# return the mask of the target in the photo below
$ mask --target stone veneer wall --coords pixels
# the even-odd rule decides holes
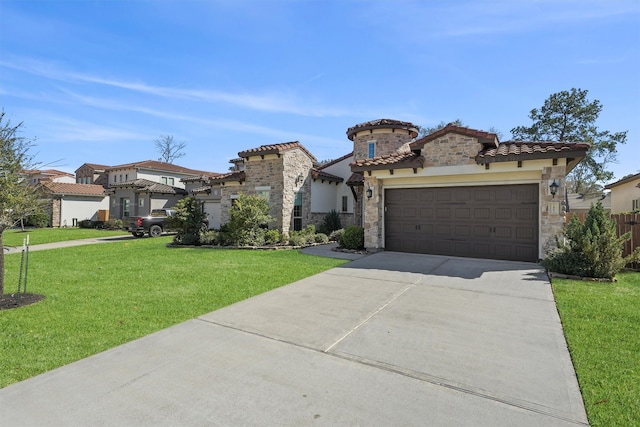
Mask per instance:
[[[293,212],[295,196],[295,192],[302,192],[302,228],[312,223],[311,214],[311,182],[310,171],[313,166],[313,161],[300,149],[286,150],[282,155],[283,161],[283,180],[282,203],[282,213],[280,221],[281,225],[280,230],[284,233],[288,233],[293,227]],[[296,182],[299,175],[303,176],[303,182]]]
[[[374,177],[365,176],[364,191],[371,186],[373,189],[373,195],[371,199],[367,199],[365,195],[362,199],[364,206],[363,210],[364,216],[364,228],[365,240],[364,245],[367,250],[372,251],[380,250],[382,247],[383,235],[383,226],[382,221],[383,215],[382,211],[383,207],[382,200],[382,181]]]
[[[61,227],[61,199],[54,197],[50,201],[50,207],[49,205],[50,213],[50,227]]]
[[[365,131],[356,134],[353,140],[354,148],[354,161],[368,158],[368,143],[375,140],[376,146],[375,157],[396,153],[399,151],[409,151],[408,146],[402,147],[411,142],[412,138],[408,130],[396,129],[394,133],[392,129],[380,129],[372,133]]]
[[[270,187],[269,203],[270,210],[269,215],[275,218],[276,222],[269,227],[280,229],[283,209],[283,158],[275,155],[269,155],[262,159],[259,157],[251,157],[245,164],[246,181],[243,185],[242,193],[246,195],[256,195],[256,187]],[[226,206],[222,206],[223,213]],[[229,200],[229,208],[231,207]]]
[[[476,164],[475,158],[478,153],[484,146],[475,138],[451,133],[442,137],[426,143],[421,152],[425,159],[424,167],[441,166],[456,166],[470,164]]]
[[[541,181],[539,189],[540,193],[540,233],[542,252],[543,257],[549,251],[556,247],[555,241],[555,237],[562,234],[566,215],[566,202],[563,196],[565,187],[565,166],[552,166],[543,168]],[[560,185],[555,198],[550,194],[550,186],[554,181]],[[549,212],[549,207],[551,202],[555,202],[559,203],[559,209],[557,214],[553,214]]]

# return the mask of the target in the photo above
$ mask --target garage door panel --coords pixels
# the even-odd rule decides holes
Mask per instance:
[[[385,195],[387,206],[385,217],[385,249],[399,251],[513,260],[536,261],[538,256],[538,184],[501,186],[397,189],[386,190]]]

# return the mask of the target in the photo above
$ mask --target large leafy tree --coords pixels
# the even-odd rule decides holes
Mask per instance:
[[[589,143],[591,147],[585,159],[574,168],[567,178],[568,191],[585,194],[598,189],[606,181],[611,180],[615,175],[606,168],[612,163],[616,161],[617,148],[618,144],[625,144],[627,137],[627,131],[613,133],[607,130],[598,130],[596,122],[603,107],[598,100],[589,101],[587,97],[588,91],[580,89],[573,88],[569,91],[563,91],[550,95],[540,109],[535,108],[530,111],[529,117],[533,123],[529,126],[517,126],[510,131],[514,140],[540,141],[581,142]]]
[[[3,235],[6,230],[16,225],[26,217],[40,210],[40,206],[36,189],[28,184],[25,170],[34,167],[33,158],[28,152],[32,145],[31,141],[19,135],[22,124],[12,125],[10,121],[6,119],[4,111],[0,115],[0,298],[4,292],[4,252]]]

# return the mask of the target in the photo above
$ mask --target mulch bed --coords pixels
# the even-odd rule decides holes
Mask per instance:
[[[27,293],[18,293],[16,294],[7,294],[0,296],[0,310],[7,310],[21,307],[33,304],[38,302],[44,299],[44,295]]]

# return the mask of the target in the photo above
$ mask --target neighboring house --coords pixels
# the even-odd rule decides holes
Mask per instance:
[[[566,174],[587,154],[588,144],[560,142],[500,142],[495,134],[449,124],[444,128],[417,140],[418,127],[408,122],[383,119],[355,125],[347,130],[347,135],[354,145],[354,160],[351,164],[352,172],[363,174],[363,186],[357,188],[363,213],[366,249],[373,251],[383,250],[511,260],[536,261],[554,246],[555,236],[562,232],[564,221],[564,186]]]
[[[221,219],[221,191],[220,186],[212,187],[209,183],[211,179],[221,175],[216,173],[210,173],[194,177],[181,179],[185,185],[185,189],[191,196],[195,197],[203,202],[203,206],[209,222],[209,228],[214,229],[219,229],[222,224]]]
[[[209,174],[208,172],[198,171],[169,163],[149,160],[109,167],[105,171],[108,181],[107,188],[110,198],[110,207],[109,218],[116,219],[121,219],[128,216],[147,215],[154,209],[169,208],[173,206],[181,199],[188,195],[183,180]]]
[[[76,183],[83,184],[93,184],[100,185],[106,188],[108,184],[108,177],[106,170],[111,166],[89,163],[85,163],[75,171]]]
[[[46,181],[64,183],[75,183],[75,179],[73,175],[69,173],[53,169],[46,170],[28,170],[24,172],[28,175],[29,184],[35,186],[42,182]]]
[[[341,225],[345,228],[351,225],[362,225],[361,220],[362,216],[355,189],[354,183],[349,181],[352,174],[350,164],[353,160],[353,152],[311,170],[311,222],[317,227],[322,224],[327,214],[333,209],[340,214]]]
[[[605,188],[611,191],[611,213],[614,214],[636,211],[640,211],[640,173],[632,175],[629,175],[613,183],[606,185]]]
[[[592,193],[588,194],[568,193],[566,195],[566,212],[570,212],[579,214],[582,213],[587,213],[593,205],[594,205],[599,201],[601,202],[606,212],[610,212],[611,208],[611,192],[606,193]]]
[[[99,185],[81,184],[61,182],[41,181],[39,188],[47,200],[46,209],[49,215],[49,226],[54,227],[66,227],[77,226],[80,221],[88,219],[94,221],[106,219],[106,214],[109,207],[109,200],[103,187]]]

